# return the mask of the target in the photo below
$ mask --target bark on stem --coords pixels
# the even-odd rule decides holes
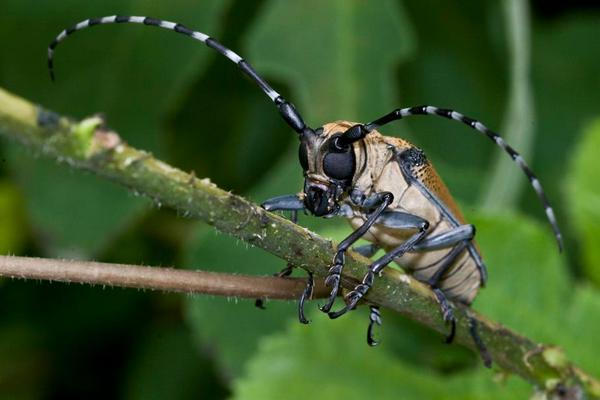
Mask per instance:
[[[64,260],[24,257],[0,256],[0,276],[16,279],[34,279],[72,283],[83,283],[119,287],[134,288],[193,294],[207,294],[232,297],[278,299],[298,299],[304,290],[306,280],[302,278],[285,278],[270,276],[255,276],[188,270],[83,261]],[[314,286],[313,298],[325,298],[329,291],[320,282]]]
[[[54,114],[0,89],[0,135],[19,141],[30,148],[67,163],[73,167],[88,170],[105,177],[193,217],[203,220],[220,231],[268,251],[284,260],[315,274],[317,278],[325,276],[335,251],[335,244],[274,214],[269,213],[240,197],[219,189],[207,179],[199,180],[154,158],[149,154],[124,144],[116,133],[102,129],[102,121],[96,117],[77,122]],[[558,348],[537,343],[506,328],[465,307],[458,307],[455,311],[457,322],[456,342],[477,351],[469,333],[468,314],[477,321],[481,337],[486,344],[496,365],[519,375],[540,389],[561,393],[565,390],[584,394],[589,398],[600,398],[600,383],[574,366]],[[376,280],[366,298],[369,302],[394,310],[445,335],[448,329],[443,322],[433,293],[423,284],[397,271],[389,270]],[[354,288],[366,271],[369,260],[353,252],[348,253],[342,283],[345,288]]]

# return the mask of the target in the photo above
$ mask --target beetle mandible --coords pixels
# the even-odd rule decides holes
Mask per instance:
[[[300,141],[299,156],[305,179],[303,193],[272,198],[262,204],[267,211],[290,211],[294,214],[304,210],[318,217],[346,217],[355,230],[339,244],[325,283],[332,288],[328,301],[319,308],[334,319],[355,308],[371,287],[376,276],[391,262],[396,262],[418,280],[430,286],[439,302],[443,319],[452,325],[446,341],[451,342],[456,328],[451,301],[469,305],[486,281],[486,269],[474,239],[475,227],[467,223],[451,195],[422,150],[402,139],[380,135],[377,128],[403,118],[420,115],[438,116],[460,122],[486,136],[507,153],[525,174],[542,203],[560,250],[562,246],[562,237],[553,212],[540,183],[522,157],[497,134],[478,121],[453,110],[429,106],[400,108],[367,124],[342,121],[328,123],[316,129],[310,128],[293,105],[272,88],[243,58],[206,34],[189,29],[181,24],[142,16],[112,16],[87,19],[61,32],[50,44],[48,50],[48,67],[53,80],[53,59],[56,46],[74,32],[98,25],[117,23],[136,23],[168,29],[202,42],[233,62],[258,85],[274,104],[285,121],[298,135]],[[340,286],[346,251],[362,237],[373,244],[355,249],[362,254],[371,258],[380,247],[386,253],[373,261],[361,283],[346,295],[344,308],[332,311]],[[367,339],[370,345],[377,344],[372,335],[373,326],[382,324],[378,308],[372,304]],[[311,296],[314,278],[309,274],[306,288],[299,302],[299,320],[307,324],[303,309],[305,300]],[[487,365],[492,362],[474,328],[471,333]]]

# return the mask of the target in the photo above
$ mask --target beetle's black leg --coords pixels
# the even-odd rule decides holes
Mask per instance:
[[[478,325],[477,320],[467,313],[467,316],[469,324],[469,330],[470,334],[474,341],[477,347],[482,358],[484,364],[487,368],[491,368],[492,362],[492,358],[486,346],[479,335],[478,330]]]
[[[279,277],[286,277],[291,275],[293,271],[293,265],[288,263],[282,270],[274,274],[274,276]],[[256,307],[263,310],[266,309],[265,305],[265,301],[267,301],[263,298],[257,298],[255,301],[255,307]]]
[[[340,279],[345,259],[345,253],[348,248],[362,237],[370,228],[381,214],[393,200],[393,195],[388,192],[382,192],[375,195],[365,201],[364,208],[377,208],[371,213],[363,224],[340,243],[338,250],[333,260],[333,264],[329,271],[325,284],[333,288],[326,304],[320,307],[321,311],[325,312],[329,312],[338,294],[340,283]]]
[[[307,284],[303,292],[298,304],[298,313],[299,321],[304,324],[311,323],[305,316],[304,311],[304,304],[306,299],[310,299],[312,297],[314,286],[314,280],[312,272],[308,272]]]
[[[473,225],[467,224],[469,225],[461,225],[456,228],[452,229],[437,235],[433,235],[426,238],[414,246],[414,251],[428,251],[452,247],[461,242],[470,240],[474,238],[475,228]]]
[[[411,229],[417,229],[418,231],[402,244],[375,261],[369,266],[369,270],[363,279],[361,284],[357,285],[345,298],[346,306],[337,312],[329,312],[330,318],[334,319],[344,314],[355,307],[360,300],[368,291],[372,285],[376,274],[380,273],[384,268],[396,258],[401,256],[405,253],[412,250],[415,244],[419,242],[425,235],[429,226],[429,222],[422,218],[411,214],[405,214],[405,225],[411,225]]]
[[[372,243],[364,245],[355,247],[354,246],[352,250],[360,254],[365,257],[370,258],[379,250],[379,246],[375,244]]]
[[[263,298],[256,298],[255,301],[255,307],[262,310],[265,310],[266,308],[264,304],[265,303],[265,299]]]
[[[370,320],[367,332],[367,342],[369,346],[375,346],[380,343],[374,339],[373,334],[373,329],[375,324],[379,326],[382,324],[381,317],[378,306],[370,306],[370,314],[369,318]]]
[[[304,204],[302,200],[295,194],[290,195],[284,195],[275,197],[267,200],[262,203],[261,207],[268,211],[293,211],[304,210]]]
[[[482,286],[485,285],[487,278],[487,272],[486,267],[477,250],[471,241],[474,237],[475,233],[475,227],[472,225],[460,225],[455,228],[437,235],[426,238],[417,244],[414,249],[416,251],[427,251],[450,247],[462,241],[465,242],[469,254],[475,263],[479,272]]]

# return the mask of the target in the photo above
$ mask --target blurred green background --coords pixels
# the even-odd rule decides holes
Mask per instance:
[[[400,106],[429,104],[456,109],[498,130],[523,152],[544,185],[565,234],[566,252],[559,255],[537,199],[516,167],[490,143],[459,124],[435,118],[407,120],[384,128],[386,134],[405,137],[424,149],[478,229],[478,239],[489,269],[489,283],[473,307],[534,339],[562,346],[569,357],[598,377],[597,338],[600,334],[600,161],[596,155],[600,149],[600,5],[592,1],[381,1],[336,0],[332,1],[108,0],[101,2],[0,0],[0,86],[63,114],[81,118],[100,111],[131,145],[149,150],[166,161],[257,202],[273,196],[300,191],[302,178],[296,155],[296,139],[264,95],[227,60],[198,43],[166,31],[131,25],[99,27],[73,35],[56,52],[57,83],[51,85],[46,70],[46,46],[59,31],[85,18],[116,14],[146,15],[180,22],[211,35],[247,58],[282,94],[294,102],[311,126],[339,119],[367,122]],[[166,294],[96,287],[4,280],[0,282],[0,399],[185,399],[376,398],[512,399],[529,397],[532,388],[518,378],[483,369],[477,357],[459,346],[443,346],[441,337],[393,313],[383,311],[382,345],[372,350],[364,343],[367,315],[363,309],[334,322],[320,315],[311,301],[312,325],[300,326],[295,319],[295,302],[269,302],[267,311],[256,310],[252,301]],[[3,254],[90,259],[133,264],[162,265],[267,275],[281,269],[283,262],[90,174],[72,170],[6,141],[0,141],[0,248]],[[338,240],[350,231],[344,222],[301,217],[301,223]]]

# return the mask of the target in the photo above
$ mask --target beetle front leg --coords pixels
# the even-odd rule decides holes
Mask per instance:
[[[330,318],[334,319],[344,314],[348,311],[356,307],[357,303],[361,300],[371,287],[375,279],[375,275],[379,273],[396,258],[413,249],[416,244],[426,235],[429,225],[428,221],[420,217],[410,214],[397,212],[397,214],[404,214],[403,222],[405,226],[409,226],[418,231],[402,244],[375,261],[369,266],[369,270],[363,278],[362,282],[358,285],[349,293],[345,296],[346,306],[342,309],[335,312],[329,312]]]
[[[393,195],[389,192],[382,192],[374,195],[365,201],[363,207],[370,208],[378,207],[368,217],[366,221],[357,229],[345,239],[341,242],[333,259],[333,263],[328,272],[328,276],[325,281],[326,285],[332,288],[327,304],[320,306],[320,310],[324,312],[329,312],[334,303],[339,291],[341,275],[345,260],[345,252],[368,231],[393,200]]]
[[[275,197],[264,201],[261,205],[262,208],[268,211],[289,211],[296,212],[305,209],[304,202],[295,194],[290,195],[284,195]]]

